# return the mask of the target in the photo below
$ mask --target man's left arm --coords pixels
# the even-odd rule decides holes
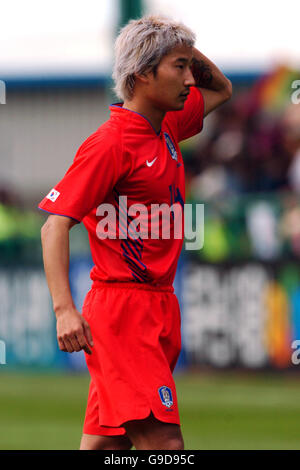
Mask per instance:
[[[192,72],[196,83],[196,87],[200,88],[204,99],[204,116],[208,115],[213,110],[228,100],[229,100],[232,95],[232,85],[229,79],[226,78],[213,62],[210,61],[207,57],[194,47],[193,50],[193,55]]]

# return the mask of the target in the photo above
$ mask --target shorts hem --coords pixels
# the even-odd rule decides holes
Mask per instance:
[[[118,430],[118,432],[113,432],[113,428],[109,428],[106,430],[102,430],[90,428],[83,428],[83,429],[82,433],[85,434],[90,435],[105,436],[109,437],[125,435],[126,434],[126,430]]]
[[[90,434],[94,436],[123,436],[126,434],[126,430],[118,429],[119,428],[123,428],[125,423],[129,421],[139,421],[148,418],[152,414],[157,420],[167,424],[176,424],[180,426],[180,419],[171,420],[166,417],[157,416],[157,414],[150,407],[150,411],[145,415],[139,416],[137,419],[136,417],[127,419],[121,423],[117,426],[112,426],[101,424],[101,429],[97,428],[98,429],[87,427],[83,427],[83,434]]]
[[[143,420],[147,418],[152,414],[159,421],[169,424],[175,424],[180,426],[180,419],[174,418],[176,419],[170,419],[167,417],[162,417],[158,414],[151,408],[149,408],[150,412],[149,410],[146,414],[139,415],[138,417],[134,416],[120,422],[120,424],[112,426],[113,425],[104,424],[106,425],[102,424],[99,426],[105,428],[107,427],[107,432],[108,433],[116,428],[124,428],[124,424],[130,421],[136,421]],[[99,431],[89,432],[86,430],[89,428],[85,429],[84,433],[88,434],[92,434],[101,435]],[[122,433],[122,434],[126,434],[126,430]],[[105,435],[110,435],[110,434],[102,434]],[[106,430],[103,430],[103,432],[106,432]],[[113,435],[118,435],[116,434],[111,434]]]

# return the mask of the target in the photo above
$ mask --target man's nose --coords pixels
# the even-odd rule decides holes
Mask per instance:
[[[186,73],[185,82],[185,86],[195,86],[196,83],[191,69],[189,68],[188,68]]]

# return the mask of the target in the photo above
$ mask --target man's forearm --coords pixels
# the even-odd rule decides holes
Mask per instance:
[[[195,81],[196,81],[196,86],[216,91],[220,91],[228,87],[231,87],[231,83],[223,74],[214,63],[207,58],[207,57],[194,47],[193,52],[194,57],[193,60],[192,69]]]
[[[47,224],[42,228],[42,240],[44,267],[48,285],[53,301],[53,308],[57,316],[62,309],[74,308],[74,304],[72,298],[70,289],[68,272],[69,270],[69,231],[67,227],[61,227],[58,229],[55,225]]]
[[[89,324],[76,308],[72,299],[69,281],[69,230],[76,222],[68,218],[64,218],[57,215],[51,215],[42,228],[41,235],[43,251],[44,267],[49,289],[53,300],[53,306],[57,319],[57,339],[60,350],[71,353],[77,351],[83,350],[88,354],[92,353],[91,349],[93,342]]]

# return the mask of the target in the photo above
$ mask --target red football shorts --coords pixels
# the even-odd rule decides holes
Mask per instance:
[[[82,313],[90,326],[94,344],[91,355],[85,354],[86,361],[91,377],[87,406],[83,430],[85,434],[102,435],[120,435],[126,433],[122,424],[128,421],[147,418],[151,411],[157,419],[169,423],[180,424],[175,384],[172,375],[181,349],[180,312],[178,301],[171,286],[159,287],[128,282],[95,282],[86,296]]]

